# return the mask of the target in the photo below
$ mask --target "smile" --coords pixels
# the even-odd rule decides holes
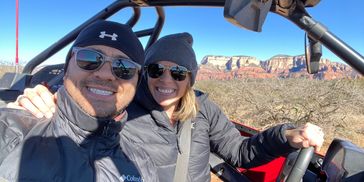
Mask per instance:
[[[157,87],[157,91],[162,93],[165,94],[170,94],[176,91],[174,90],[176,89],[164,89]]]
[[[88,88],[89,91],[95,94],[99,95],[108,96],[113,94],[113,92],[105,90],[103,90],[95,88]]]

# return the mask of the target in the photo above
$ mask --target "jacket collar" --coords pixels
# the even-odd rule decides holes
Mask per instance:
[[[135,98],[136,102],[138,103],[147,110],[148,110],[150,114],[153,119],[157,124],[157,125],[162,126],[168,129],[173,131],[175,130],[171,124],[170,125],[169,119],[166,113],[162,107],[155,101],[152,95],[149,90],[146,76],[143,76],[140,84],[138,89],[137,90]]]
[[[127,119],[127,114],[125,113],[124,117],[122,117],[120,121],[116,121],[111,118],[97,118],[89,115],[82,109],[79,106],[71,97],[65,89],[66,88],[62,87],[57,91],[57,103],[58,107],[57,111],[59,119],[56,120],[63,120],[70,123],[71,130],[77,134],[85,137],[90,134],[113,135],[118,134],[121,129],[121,123]]]

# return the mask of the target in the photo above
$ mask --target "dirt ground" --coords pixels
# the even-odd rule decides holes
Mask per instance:
[[[213,173],[211,171],[210,175],[211,173],[211,182],[222,182],[222,180],[217,176]]]

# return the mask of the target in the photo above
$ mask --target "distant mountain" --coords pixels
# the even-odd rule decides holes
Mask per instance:
[[[349,66],[345,64],[331,61],[327,59],[321,59],[320,64],[319,73],[311,75],[307,73],[306,69],[305,56],[301,55],[296,56],[282,55],[277,55],[265,61],[258,60],[257,58],[250,56],[215,56],[211,55],[204,57],[201,63],[197,77],[197,80],[212,79],[218,79],[223,80],[245,78],[298,78],[302,77],[314,79],[324,79],[326,80],[342,78],[355,78],[359,77],[359,74]]]

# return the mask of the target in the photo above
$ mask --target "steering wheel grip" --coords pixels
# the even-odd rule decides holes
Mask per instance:
[[[287,177],[287,178],[286,182],[297,182],[301,180],[307,169],[312,157],[314,152],[314,148],[312,147],[308,147],[310,148],[302,148],[297,157],[293,166],[292,165],[292,169]]]

